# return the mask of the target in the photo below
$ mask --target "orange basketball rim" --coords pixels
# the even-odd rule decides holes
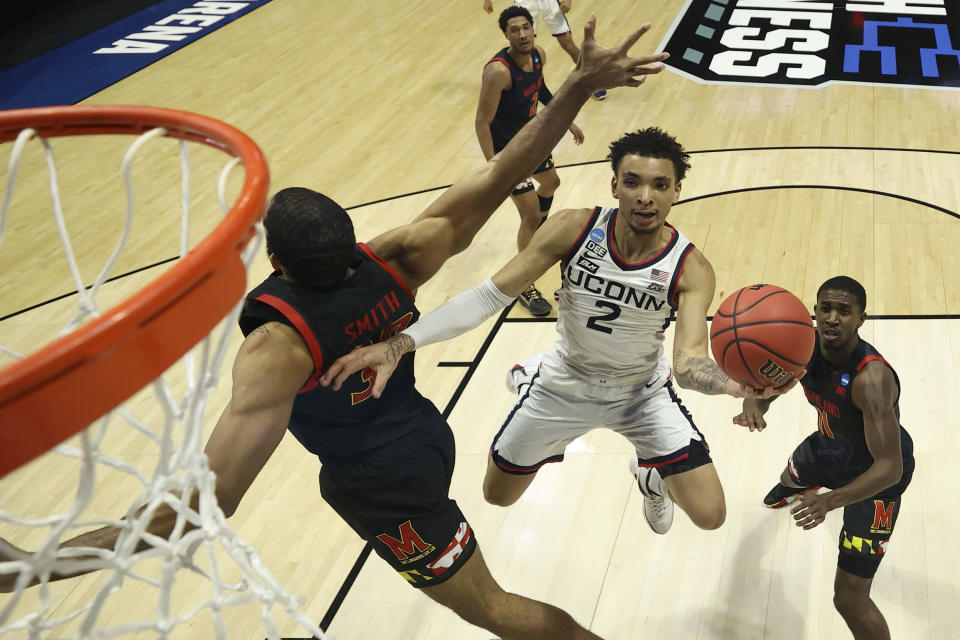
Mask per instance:
[[[241,159],[246,173],[240,196],[217,228],[176,264],[127,300],[21,360],[0,369],[0,477],[82,430],[152,381],[210,332],[245,293],[246,269],[240,255],[252,237],[265,205],[269,180],[268,166],[260,149],[246,134],[222,122],[196,114],[160,108],[136,106],[71,106],[16,110],[0,112],[0,143],[14,140],[24,128],[34,129],[40,137],[100,134],[139,135],[160,126],[168,136],[212,146]]]

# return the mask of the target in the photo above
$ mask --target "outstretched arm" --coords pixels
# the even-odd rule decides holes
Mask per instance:
[[[250,333],[241,346],[233,367],[233,386],[231,399],[217,423],[205,447],[211,471],[217,476],[216,493],[218,504],[228,518],[232,516],[240,501],[283,437],[298,392],[314,370],[314,361],[298,332],[287,325],[270,321]]]
[[[216,496],[218,504],[228,518],[233,514],[240,500],[281,440],[286,428],[295,396],[315,367],[308,350],[294,330],[280,323],[268,323],[251,332],[241,346],[233,367],[233,390],[231,399],[216,425],[205,448],[210,468],[216,476]],[[114,550],[121,534],[127,527],[107,526],[75,537],[62,543],[59,548],[90,547],[103,550]],[[178,511],[164,501],[154,512],[146,529],[146,534],[165,539],[170,538],[178,524]],[[30,554],[0,540],[0,561],[29,558]],[[88,573],[96,569],[86,568],[51,574],[50,581],[56,581]],[[17,574],[0,574],[0,592],[11,592],[15,586]],[[92,551],[89,556],[71,556],[72,565],[95,559],[103,556]],[[180,521],[181,534],[197,527],[197,523]],[[198,495],[187,497],[195,511],[198,507]],[[149,543],[140,541],[137,552],[149,548]],[[35,578],[29,585],[39,584]]]
[[[705,318],[715,290],[715,276],[711,265],[699,250],[694,249],[688,257],[678,285],[678,306],[673,355],[675,378],[681,387],[692,389],[708,395],[724,394],[741,398],[752,397],[767,398],[787,392],[797,383],[798,376],[781,387],[757,390],[731,380],[708,354],[708,334]]]
[[[594,90],[619,86],[639,87],[647,76],[662,70],[666,52],[632,59],[626,53],[649,28],[648,23],[630,35],[619,46],[609,49],[599,46],[594,39],[595,18],[591,17],[586,26],[581,60],[549,105],[542,110],[511,140],[507,147],[481,168],[457,182],[432,204],[413,222],[383,234],[369,243],[375,252],[388,262],[412,288],[416,288],[432,276],[449,257],[465,249],[480,228],[518,182],[546,158],[572,122],[575,115]]]
[[[591,213],[590,209],[562,210],[549,218],[536,232],[529,245],[491,278],[480,285],[455,296],[436,309],[425,315],[403,332],[384,342],[355,350],[334,362],[325,372],[320,383],[325,386],[332,384],[335,391],[352,373],[369,367],[377,372],[371,393],[375,397],[379,397],[402,356],[416,348],[453,338],[474,328],[508,304],[566,254],[579,235]]]
[[[554,97],[544,81],[538,93],[538,99],[543,105],[547,105],[552,101]],[[568,129],[573,135],[575,144],[580,145],[584,140],[584,135],[582,131],[575,123],[571,123]]]

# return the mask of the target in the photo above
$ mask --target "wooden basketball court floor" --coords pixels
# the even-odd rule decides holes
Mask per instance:
[[[670,220],[700,247],[718,272],[715,306],[732,290],[761,281],[785,286],[812,305],[818,284],[834,274],[858,278],[868,291],[868,320],[861,333],[895,365],[902,383],[902,420],[916,442],[917,470],[872,593],[896,638],[956,638],[951,612],[960,596],[956,542],[960,524],[960,483],[953,467],[960,450],[960,139],[960,91],[839,84],[815,90],[698,84],[668,70],[638,90],[612,90],[605,103],[589,102],[576,120],[587,136],[581,147],[567,136],[555,150],[562,182],[553,208],[612,204],[605,147],[624,132],[656,124],[674,134],[693,152],[693,166]],[[458,339],[418,354],[419,387],[448,415],[459,449],[451,493],[469,518],[493,575],[506,589],[558,605],[604,638],[830,639],[850,637],[831,601],[840,513],[808,533],[793,526],[787,512],[766,510],[761,503],[795,445],[815,427],[813,412],[797,391],[773,405],[765,432],[751,434],[731,423],[738,401],[680,392],[708,440],[726,493],[728,520],[717,532],[699,531],[679,512],[668,536],[656,536],[644,523],[641,498],[625,468],[631,446],[612,434],[598,430],[570,446],[564,463],[546,466],[520,503],[506,509],[485,504],[480,490],[488,445],[512,403],[502,375],[512,363],[552,344],[555,324],[514,310]],[[504,42],[494,20],[472,1],[427,4],[277,0],[84,101],[90,104],[150,104],[205,113],[240,127],[260,143],[270,161],[273,189],[299,184],[323,191],[351,210],[361,241],[413,218],[439,191],[482,161],[472,124],[483,64]],[[305,596],[303,610],[317,622],[333,613],[328,632],[338,639],[490,638],[411,588],[375,556],[358,562],[364,544],[319,498],[316,461],[288,436],[248,493],[232,523],[291,592]],[[0,260],[8,276],[0,286],[0,318],[70,290],[54,232],[41,230],[48,216],[44,181],[25,177]],[[119,180],[100,188],[107,150],[63,142],[66,187],[79,186],[67,221],[78,229],[80,255],[104,254],[121,194]],[[466,252],[452,259],[418,295],[423,312],[484,279],[513,254],[517,214],[506,202]],[[148,212],[120,272],[173,256],[175,247],[176,188],[151,184],[175,169],[175,161],[146,161],[143,197]],[[0,505],[24,518],[66,510],[77,481],[52,459],[42,458],[0,480]],[[600,41],[609,45],[646,20],[655,25],[634,51],[653,51],[684,3],[580,2],[569,13],[577,35],[591,8],[598,12]],[[69,298],[0,321],[0,343],[27,351],[71,308]],[[103,474],[93,506],[100,517],[118,517],[126,510],[128,481]],[[50,595],[63,610],[91,597],[100,576],[54,584]],[[134,593],[108,603],[103,618],[151,617],[156,604]],[[550,36],[540,33],[549,84],[556,90],[571,64]],[[263,638],[256,606],[228,618],[236,638]],[[203,582],[186,575],[173,600],[185,609],[203,597]],[[117,431],[107,446],[149,464],[133,436]],[[4,524],[0,535],[28,548],[42,543],[37,533]],[[229,365],[210,406],[209,429],[228,397]],[[172,637],[211,637],[203,616],[177,630]],[[143,285],[150,272],[118,282],[116,296]],[[269,271],[265,258],[251,268],[251,284]],[[539,283],[547,295],[558,286],[554,271]],[[285,622],[283,636],[305,636],[293,622]],[[216,214],[200,214],[199,228],[210,227]],[[208,157],[200,153],[200,171],[213,175]],[[38,151],[25,168],[42,172]]]

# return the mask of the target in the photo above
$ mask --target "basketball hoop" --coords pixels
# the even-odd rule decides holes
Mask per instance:
[[[0,541],[0,577],[14,596],[0,600],[0,637],[15,631],[31,638],[51,637],[102,638],[153,631],[161,638],[178,626],[192,625],[200,612],[209,612],[212,628],[204,637],[228,638],[226,610],[255,605],[266,636],[280,637],[271,607],[280,606],[297,627],[323,639],[322,631],[300,609],[303,599],[292,596],[260,561],[258,551],[237,536],[216,503],[213,474],[203,453],[204,410],[227,353],[246,284],[247,268],[263,240],[260,220],[267,197],[268,168],[259,147],[242,132],[217,120],[181,111],[139,106],[70,106],[0,112],[0,143],[14,141],[0,215],[0,244],[3,239],[23,149],[34,137],[43,145],[57,230],[74,282],[79,311],[55,339],[26,356],[0,344],[0,352],[20,359],[0,369],[0,479],[17,478],[17,468],[49,451],[36,465],[57,481],[66,468],[59,460],[80,461],[77,480],[57,487],[77,490],[71,505],[68,497],[54,503],[62,514],[16,515],[5,499],[0,506],[0,524],[23,539],[44,540],[36,552],[20,553]],[[126,185],[127,214],[117,244],[91,286],[83,281],[62,210],[55,159],[47,137],[136,135],[123,158],[122,171]],[[179,140],[181,206],[179,259],[159,277],[108,310],[100,311],[98,302],[112,294],[104,286],[127,245],[134,216],[132,161],[144,146],[161,136]],[[186,143],[202,144],[233,156],[221,173],[215,194],[224,218],[194,248],[190,248],[190,169]],[[102,580],[81,602],[55,601],[49,583],[56,574],[73,575],[95,569]],[[70,529],[87,530],[105,525],[119,530],[113,549],[62,545]],[[170,597],[181,569],[205,582],[210,592],[199,604],[173,605]],[[140,483],[130,494],[122,519],[113,521],[116,500],[91,506],[96,483]],[[148,533],[152,515],[161,504],[174,509],[179,523],[166,540]],[[111,448],[111,422],[138,437],[136,464]],[[230,207],[225,194],[228,174],[239,163],[246,173],[238,196]],[[131,603],[151,602],[157,598],[150,618],[118,619]],[[195,510],[182,496],[195,496],[200,506]],[[159,578],[150,558],[163,559]],[[194,560],[194,554],[206,557],[206,567]],[[152,181],[168,177],[162,172],[150,175]]]
[[[265,203],[269,178],[267,163],[257,145],[246,134],[217,120],[190,113],[152,107],[128,106],[76,106],[0,111],[0,143],[16,139],[25,128],[33,129],[40,138],[97,134],[141,134],[160,127],[164,135],[213,146],[241,159],[246,171],[242,193],[217,229],[168,271],[126,301],[25,358],[0,369],[0,477],[81,430],[147,384],[189,350],[221,320],[245,292],[246,268],[239,256],[252,237]]]

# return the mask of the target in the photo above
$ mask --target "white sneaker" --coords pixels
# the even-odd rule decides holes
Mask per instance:
[[[666,486],[657,470],[653,468],[640,467],[636,454],[629,460],[629,469],[636,480],[639,488],[644,497],[644,515],[651,529],[658,534],[664,534],[668,532],[672,525],[674,509],[673,503]]]
[[[535,375],[538,371],[542,360],[543,354],[536,354],[516,364],[507,372],[506,381],[507,389],[513,393],[519,394],[524,386],[529,385]]]

